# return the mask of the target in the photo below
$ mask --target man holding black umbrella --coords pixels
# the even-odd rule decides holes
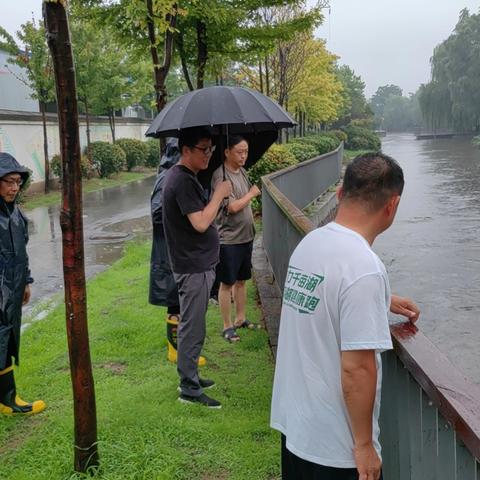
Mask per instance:
[[[207,310],[210,290],[213,284],[219,256],[219,239],[217,230],[213,224],[220,206],[224,198],[230,195],[232,186],[229,181],[219,182],[209,202],[207,195],[196,177],[200,171],[207,169],[214,148],[210,132],[203,128],[184,129],[179,135],[179,146],[181,158],[177,165],[171,168],[166,178],[163,196],[163,220],[166,239],[174,276],[179,291],[181,320],[178,330],[178,353],[177,368],[180,378],[180,401],[187,403],[198,403],[210,408],[221,408],[220,402],[207,396],[202,390],[214,385],[214,381],[200,378],[198,374],[198,360],[205,340],[206,328],[205,316]]]

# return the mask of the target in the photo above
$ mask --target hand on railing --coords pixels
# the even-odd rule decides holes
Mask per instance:
[[[395,314],[401,315],[405,317],[413,323],[414,323],[418,320],[420,313],[418,306],[411,300],[407,298],[401,297],[396,295],[392,295],[391,300],[390,311]]]

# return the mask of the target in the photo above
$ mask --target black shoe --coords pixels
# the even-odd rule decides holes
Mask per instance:
[[[204,389],[208,389],[213,387],[216,385],[215,381],[208,379],[203,379],[199,377],[199,383],[203,390]],[[180,394],[181,392],[181,387],[179,386],[178,385],[177,390]]]
[[[221,403],[214,399],[207,396],[207,395],[203,393],[199,396],[195,396],[195,397],[183,394],[180,394],[178,400],[183,403],[192,403],[192,404],[196,403],[200,404],[209,408],[220,409],[221,407]]]
[[[204,389],[208,389],[213,387],[214,385],[215,387],[215,381],[209,379],[205,379],[199,378],[199,382],[200,386]]]

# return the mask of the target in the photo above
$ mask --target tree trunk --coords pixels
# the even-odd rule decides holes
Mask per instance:
[[[110,108],[108,112],[109,125],[111,130],[112,139],[112,143],[115,144],[115,110],[112,108]]]
[[[45,110],[46,106],[44,101],[39,101],[40,106],[42,118],[43,132],[44,159],[44,175],[45,179],[44,186],[44,193],[47,194],[49,193],[49,183],[50,177],[49,170],[50,172],[48,149],[48,142],[46,120],[46,114]]]
[[[197,38],[197,47],[198,51],[197,56],[197,89],[200,89],[204,87],[204,83],[205,71],[208,55],[206,34],[207,34],[206,28],[206,24],[198,20],[196,24]]]
[[[84,97],[85,114],[86,120],[86,128],[87,148],[87,156],[90,162],[92,162],[91,147],[90,125],[89,110],[88,105],[88,101],[86,97]]]
[[[55,75],[62,163],[62,207],[60,218],[62,233],[64,281],[65,287],[66,321],[74,406],[74,470],[85,473],[89,469],[98,467],[96,409],[93,376],[89,348],[83,234],[81,169],[80,164],[80,145],[77,100],[73,60],[65,2],[60,2],[53,0],[44,0],[43,9],[47,38],[53,61]]]
[[[266,96],[270,96],[270,75],[268,61],[269,63],[268,55],[266,55],[265,58],[265,80]]]
[[[184,49],[183,36],[179,31],[175,36],[175,42],[177,49],[181,62],[182,70],[185,80],[190,91],[194,91],[194,87],[189,73]]]
[[[259,81],[260,91],[263,95],[264,92],[263,79],[263,75],[262,62],[260,58],[259,65]]]
[[[279,105],[283,107],[285,103],[286,99],[286,68],[287,70],[286,61],[286,56],[284,51],[282,47],[279,47],[278,50],[279,75],[279,79],[278,100]]]
[[[153,8],[153,0],[146,0],[147,12],[147,25],[150,44],[150,50],[154,67],[155,86],[157,114],[163,109],[167,102],[167,93],[165,84],[172,60],[174,32],[177,17],[176,12],[177,5],[173,5],[174,14],[168,14],[166,18],[169,25],[165,33],[163,62],[161,66],[159,60],[157,46],[157,42],[155,30]]]

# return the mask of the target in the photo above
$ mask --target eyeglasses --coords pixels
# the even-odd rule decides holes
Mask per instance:
[[[207,147],[203,147],[193,146],[193,148],[194,148],[201,151],[205,155],[210,155],[215,151],[216,147],[214,144],[213,146]]]
[[[0,178],[0,182],[1,181],[7,184],[11,187],[12,187],[15,185],[19,187],[21,187],[22,186],[24,182],[23,179],[16,180],[10,179]]]

